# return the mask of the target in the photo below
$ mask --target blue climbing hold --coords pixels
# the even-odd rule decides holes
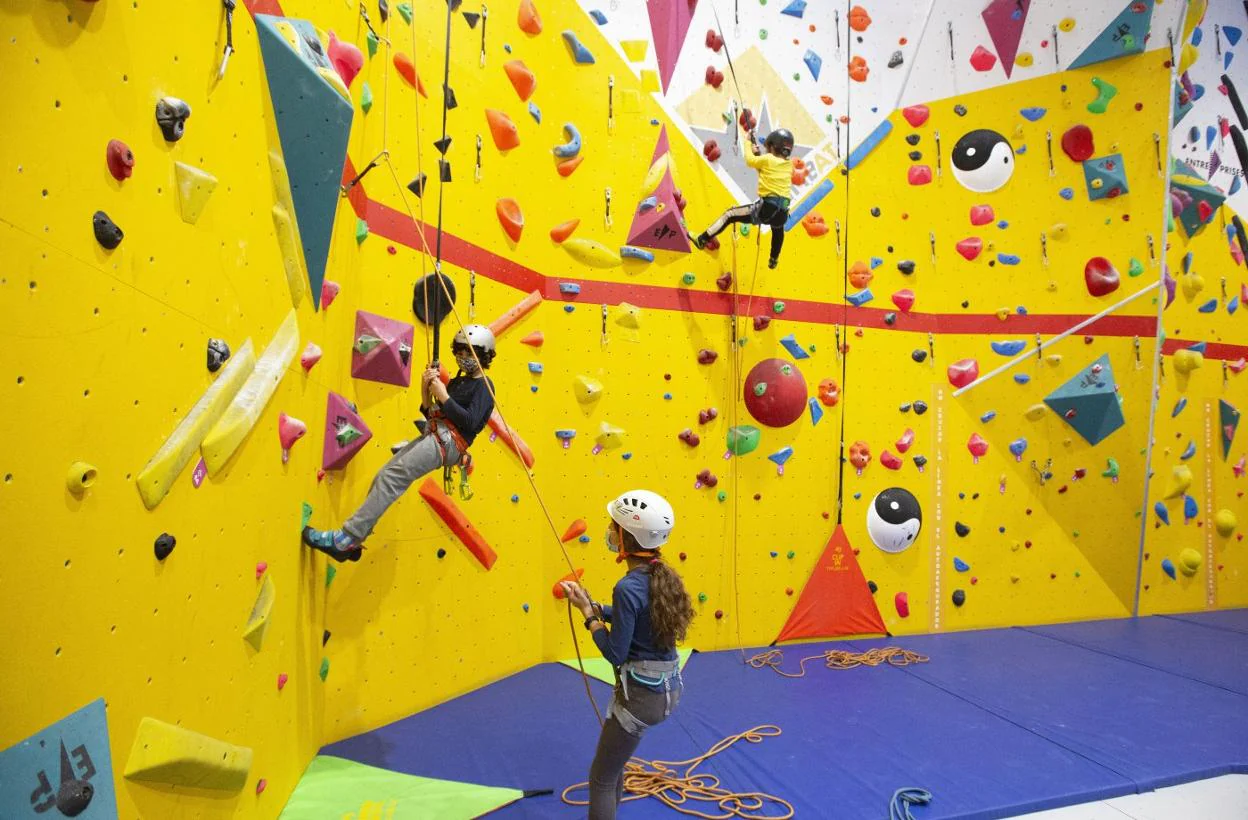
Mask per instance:
[[[1018,155],[1026,154],[1027,150],[1027,146],[1024,144],[1015,149],[1015,154]]]
[[[1176,569],[1171,559],[1165,558],[1161,563],[1162,570],[1172,579],[1176,579]]]
[[[1013,254],[998,253],[998,262],[1004,265],[1014,266],[1020,264],[1020,256]]]
[[[582,143],[579,131],[573,123],[565,123],[563,126],[563,132],[567,140],[564,144],[557,146],[553,149],[553,153],[557,156],[564,159],[573,158],[580,152]]]
[[[1015,457],[1020,461],[1028,446],[1027,438],[1018,438],[1009,444],[1009,450]]]
[[[833,190],[834,186],[830,179],[826,179],[818,184],[809,195],[790,211],[789,217],[785,224],[785,231],[791,230],[817,205]]]
[[[1059,196],[1065,200],[1072,200],[1074,193],[1073,188],[1066,187],[1059,190]]]
[[[998,221],[997,226],[998,228],[1003,230],[1009,228],[1009,222],[1003,219]]]
[[[804,14],[807,5],[806,0],[792,0],[781,13],[796,18],[802,18]]]
[[[1194,47],[1198,47],[1201,43],[1203,39],[1203,32],[1202,27],[1198,26],[1193,29],[1191,37],[1191,45]]]
[[[981,423],[985,424],[991,421],[995,418],[997,414],[995,410],[990,410],[981,415],[980,419]]]
[[[1044,117],[1047,112],[1047,109],[1043,107],[1027,107],[1020,110],[1021,115],[1030,122],[1035,122]]]
[[[595,59],[590,51],[580,42],[575,33],[570,30],[566,30],[562,32],[562,37],[567,45],[570,53],[574,60],[578,64],[595,64]]]
[[[1233,315],[1237,310],[1239,306],[1239,296],[1237,295],[1228,300],[1227,307],[1226,307],[1228,314]]]
[[[1211,150],[1214,141],[1218,134],[1218,129],[1214,126],[1210,125],[1206,127],[1206,132],[1205,136],[1206,140],[1206,150]]]
[[[1238,44],[1239,41],[1242,36],[1242,31],[1240,28],[1232,26],[1222,26],[1221,31],[1226,38],[1228,42],[1232,47]]]
[[[582,535],[577,539],[581,543],[589,543],[591,540],[590,536],[586,535]]]
[[[645,198],[638,204],[638,214],[643,213],[648,211],[657,207],[657,197],[653,195]]]
[[[1187,398],[1180,398],[1176,403],[1172,411],[1172,418],[1177,417],[1187,405]]]
[[[516,504],[519,500],[519,497],[516,493],[511,496],[511,501]]]
[[[873,295],[870,289],[863,290],[846,296],[846,300],[853,306],[858,307],[869,302],[873,299]]]
[[[1180,456],[1181,460],[1187,460],[1194,456],[1197,449],[1194,441],[1189,441],[1188,445]]]
[[[564,306],[565,313],[571,313],[575,311],[575,306],[570,304]]]
[[[528,362],[528,368],[529,372],[535,374],[539,374],[543,373],[543,367],[542,363],[538,362]]]
[[[626,452],[621,455],[622,459],[626,461],[631,460],[633,454],[630,452]]]
[[[1024,350],[1027,344],[1025,340],[1009,340],[1005,341],[991,341],[991,347],[994,353],[1007,357],[1012,357],[1017,355]]]
[[[627,245],[620,246],[620,253],[622,257],[636,259],[648,262],[654,261],[655,257],[653,252],[645,249]]]
[[[878,257],[871,257],[869,261],[869,266],[871,270],[875,269],[883,263],[883,259]]]
[[[1026,307],[1021,305],[1016,308],[1016,313],[1021,316],[1025,316],[1028,315],[1028,311]]]
[[[794,334],[790,334],[780,339],[780,342],[794,359],[802,359],[809,358],[809,355],[796,340]]]
[[[663,396],[664,400],[668,400],[668,401],[672,400],[673,396],[669,391],[668,393],[664,393]]]
[[[1015,382],[1021,385],[1026,384],[1031,380],[1031,375],[1024,373],[1016,373],[1013,378]]]
[[[531,385],[530,388],[531,393],[535,393],[539,391],[539,387],[536,385]]]
[[[812,426],[817,425],[823,416],[824,412],[819,402],[816,398],[811,398],[808,403]]]
[[[581,287],[579,283],[559,283],[559,292],[564,295],[579,295]]]
[[[1218,301],[1216,298],[1209,300],[1198,307],[1198,312],[1205,313],[1211,313],[1216,312],[1218,305]]]
[[[808,49],[803,56],[803,60],[811,74],[813,79],[817,81],[819,78],[822,66],[822,58],[812,50]]]
[[[792,456],[794,452],[792,446],[787,446],[768,456],[768,459],[779,466],[783,466]]]
[[[1158,519],[1164,524],[1168,526],[1170,524],[1169,513],[1163,502],[1159,501],[1154,504],[1154,511]]]
[[[770,557],[775,558],[779,557],[778,556],[778,552],[776,551],[770,551],[769,553]]]
[[[969,571],[970,565],[958,557],[954,557],[954,567],[956,571],[961,572]]]
[[[599,10],[590,10],[589,14],[596,24],[601,25],[605,25],[608,21],[608,20],[604,13]]]
[[[1204,341],[1203,341],[1190,345],[1187,349],[1192,351],[1201,353],[1203,356],[1207,351],[1207,343]]]
[[[1184,516],[1185,520],[1191,520],[1199,516],[1199,505],[1193,497],[1186,495],[1184,497]]]
[[[540,124],[542,120],[541,110],[534,102],[530,101],[528,104],[528,111],[535,121]]]

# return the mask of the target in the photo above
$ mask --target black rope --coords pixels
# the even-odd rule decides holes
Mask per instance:
[[[452,15],[454,3],[447,2],[444,69],[443,84],[442,131],[440,145],[447,145],[447,124],[451,91],[449,81]],[[434,276],[440,286],[442,252],[444,196],[445,185],[449,176],[449,161],[445,159],[444,150],[439,160],[440,168]],[[438,320],[433,323],[433,359],[435,364],[440,360],[440,323],[442,306],[441,287],[435,288],[433,312],[429,317]]]

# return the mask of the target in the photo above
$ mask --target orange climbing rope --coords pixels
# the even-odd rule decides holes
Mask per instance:
[[[772,649],[758,654],[750,658],[748,662],[751,667],[757,669],[770,668],[781,676],[789,678],[800,678],[806,675],[805,664],[816,659],[823,659],[827,668],[834,669],[850,669],[862,666],[876,667],[885,664],[898,667],[927,662],[931,660],[925,655],[898,647],[882,647],[858,653],[841,650],[827,650],[818,654],[805,657],[799,661],[799,673],[789,673],[780,668],[783,661],[783,654],[781,649]]]
[[[694,772],[703,763],[742,740],[751,743],[760,743],[767,737],[778,737],[782,730],[774,725],[762,725],[722,739],[700,756],[680,761],[646,761],[634,758],[626,764],[624,775],[625,802],[654,797],[681,814],[711,820],[727,820],[734,817],[785,820],[794,816],[794,808],[787,800],[762,792],[735,792],[722,787],[718,776]],[[560,796],[565,804],[576,806],[588,806],[588,799],[573,799],[571,793],[589,788],[586,781],[566,788]],[[781,808],[782,814],[764,813],[768,806]],[[696,807],[700,804],[710,804],[715,812],[708,806],[704,811]]]

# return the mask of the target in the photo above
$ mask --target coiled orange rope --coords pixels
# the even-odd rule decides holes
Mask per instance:
[[[741,740],[751,743],[760,743],[764,738],[780,736],[782,730],[776,725],[762,725],[723,739],[701,755],[684,761],[647,761],[634,757],[625,765],[624,778],[625,802],[654,797],[679,813],[708,820],[728,820],[735,817],[786,820],[794,816],[794,806],[781,798],[762,792],[733,792],[721,787],[719,778],[709,774],[695,774],[694,770],[701,764]],[[586,781],[566,788],[561,796],[564,803],[575,806],[587,806],[588,800],[570,798],[570,793],[589,788]],[[713,809],[699,810],[698,804],[712,804],[716,813],[707,813]],[[768,806],[773,806],[784,812],[775,814],[765,813]]]
[[[806,673],[805,663],[817,659],[824,659],[827,668],[836,669],[848,669],[864,666],[876,667],[886,663],[898,667],[928,662],[929,658],[919,653],[897,647],[883,647],[857,653],[841,650],[827,650],[819,654],[805,657],[800,660],[798,673],[785,672],[780,667],[783,662],[783,652],[779,649],[772,649],[754,656],[747,661],[755,669],[770,668],[778,674],[790,678],[804,677]]]

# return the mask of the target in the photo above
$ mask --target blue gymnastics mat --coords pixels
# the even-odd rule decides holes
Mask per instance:
[[[1222,631],[1184,620],[1160,617],[1148,617],[1141,619],[1120,619],[1026,628],[1031,632],[1071,643],[1082,647],[1248,696],[1248,640],[1228,642]]]
[[[1171,619],[1180,620],[1205,626],[1219,628],[1248,634],[1248,609],[1233,609],[1190,613],[1176,614],[1164,616]]]
[[[1051,627],[1053,636],[1022,628],[783,647],[788,671],[803,657],[829,650],[897,645],[931,656],[929,664],[833,671],[812,660],[805,678],[788,680],[767,669],[748,668],[737,651],[694,654],[685,670],[686,694],[672,718],[647,734],[637,754],[644,759],[683,760],[699,755],[722,738],[764,724],[778,724],[784,733],[753,744],[741,742],[698,769],[718,776],[726,789],[775,793],[794,804],[798,817],[882,818],[894,790],[913,785],[933,792],[933,804],[914,809],[917,818],[997,818],[1116,796],[1228,772],[1248,772],[1248,696],[1076,643],[1089,638],[1089,623]],[[554,795],[524,799],[489,816],[502,818],[583,818],[585,809],[563,806],[557,795],[566,786],[586,779],[598,731],[579,673],[559,664],[545,663],[398,722],[324,748],[323,753],[411,774],[522,789],[554,789]],[[655,800],[626,803],[620,819],[678,816]],[[1224,656],[1246,650],[1248,637],[1229,630],[1205,630],[1221,638],[1208,651]],[[593,680],[590,687],[604,712],[611,689]],[[1143,619],[1146,631],[1162,619]]]

